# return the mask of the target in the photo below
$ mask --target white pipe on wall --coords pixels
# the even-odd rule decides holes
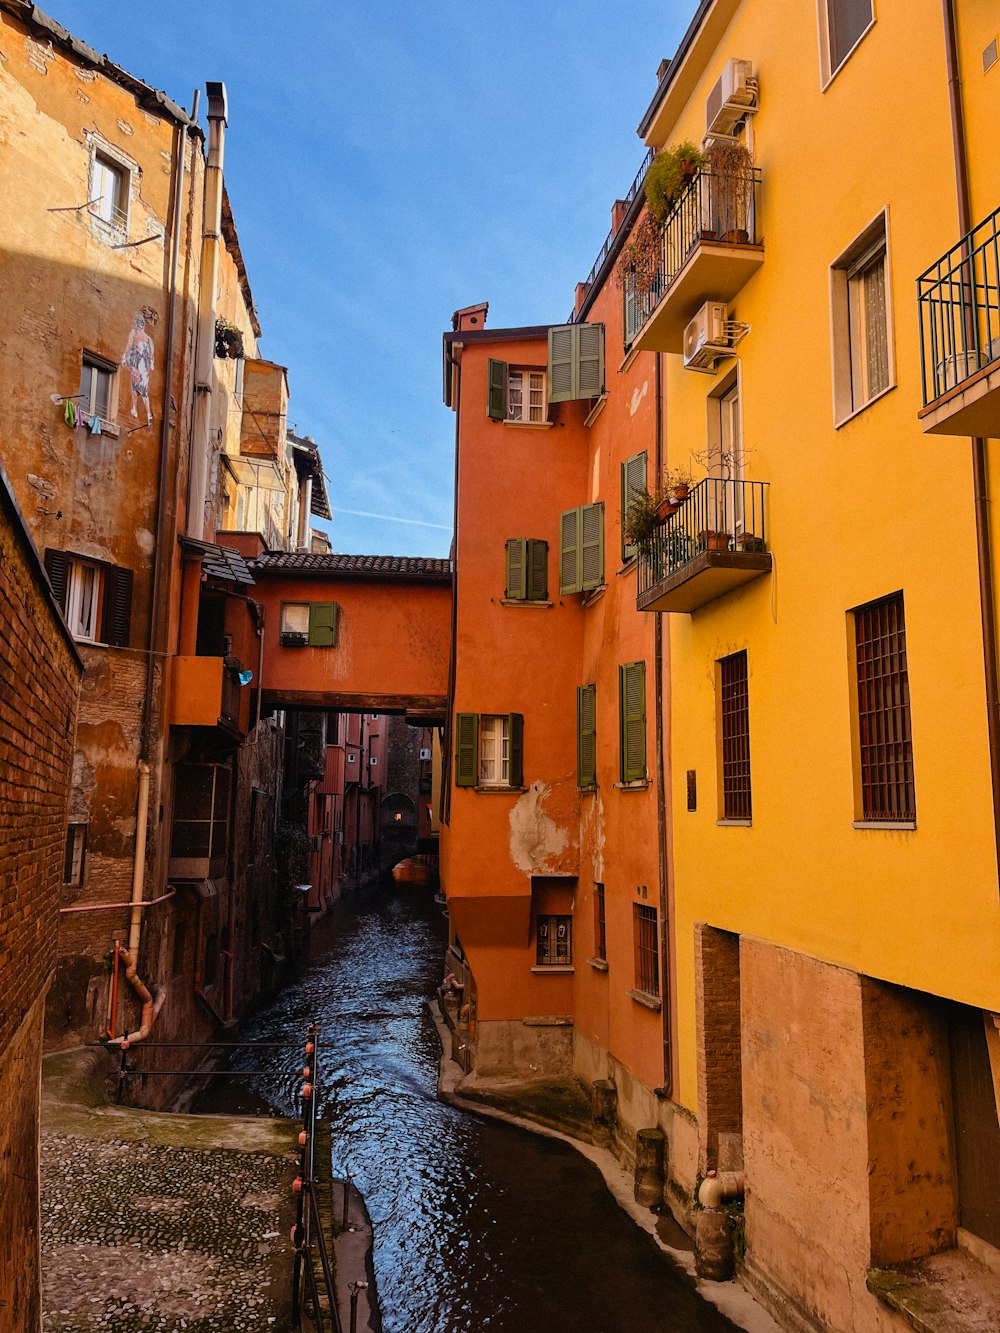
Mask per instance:
[[[140,761],[138,765],[139,777],[131,902],[132,906],[129,935],[129,950],[133,955],[137,955],[139,945],[142,914],[141,904],[143,900],[150,778],[150,765],[145,761]]]

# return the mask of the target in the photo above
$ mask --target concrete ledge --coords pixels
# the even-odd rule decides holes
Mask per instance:
[[[870,1268],[865,1281],[868,1290],[882,1302],[900,1314],[916,1333],[995,1333],[1000,1307],[1000,1276],[963,1249],[955,1249],[892,1269]]]

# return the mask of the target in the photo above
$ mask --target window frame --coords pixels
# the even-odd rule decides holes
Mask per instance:
[[[848,613],[849,667],[851,694],[851,733],[853,757],[855,826],[867,828],[914,829],[917,821],[911,704],[909,687],[904,595],[901,590],[854,607]],[[879,673],[867,669],[877,662],[874,653],[863,659],[862,647],[873,644],[878,636],[871,632],[872,624],[881,613],[885,615],[883,638],[891,639],[887,652],[881,653],[881,660],[900,663],[897,670]],[[877,709],[872,702],[873,695],[884,699],[887,693],[890,699]],[[904,795],[901,802],[893,803],[894,796]],[[867,623],[866,633],[859,632]]]
[[[510,731],[508,715],[480,714],[478,729],[478,746],[477,785],[484,787],[505,787],[510,785]],[[494,776],[487,776],[484,771],[487,762],[494,767]],[[491,752],[488,756],[487,749]]]
[[[628,507],[637,492],[641,489],[648,489],[648,456],[646,450],[642,450],[621,462],[620,467],[620,489],[621,493],[620,516],[620,534],[621,558],[624,563],[637,556],[638,546],[626,543],[625,530]],[[641,480],[637,480],[637,475],[641,471]]]
[[[594,592],[605,585],[604,502],[600,501],[561,512],[559,526],[559,595]],[[596,549],[596,574],[587,572],[587,551]]]
[[[117,367],[102,357],[84,348],[81,354],[81,369],[80,392],[77,400],[80,414],[89,420],[96,415],[103,424],[113,424],[117,416]],[[84,377],[87,370],[108,376],[106,412],[98,412],[95,400],[95,385],[96,375],[91,372],[89,390],[84,390]]]
[[[63,884],[72,887],[83,887],[85,883],[86,869],[88,823],[83,821],[70,821],[67,826],[67,834],[64,857]]]
[[[548,603],[548,542],[542,539],[532,538],[508,538],[505,545],[505,583],[504,600],[511,602]]]
[[[279,646],[289,648],[329,648],[338,646],[340,608],[337,602],[313,602],[298,599],[282,601],[280,606],[278,632]],[[307,607],[307,626],[306,630],[286,628],[286,611]]]
[[[506,410],[505,422],[510,425],[523,425],[540,426],[548,423],[548,376],[544,367],[508,365],[507,373]],[[537,406],[538,416],[529,415],[533,409],[530,399],[530,394],[537,391],[530,383],[531,376],[538,376],[540,380],[541,403]],[[519,415],[513,415],[512,397],[515,391],[515,378],[519,381],[516,390],[521,396]],[[527,405],[529,416],[525,417],[525,390],[529,396]]]
[[[839,428],[896,388],[890,242],[888,223],[888,209],[883,209],[830,266],[831,336],[834,427]],[[863,287],[864,274],[881,258],[883,263],[883,290],[886,379],[884,386],[872,391],[867,379],[867,331],[865,325],[864,299],[858,300],[858,290]]]
[[[129,230],[132,174],[132,167],[109,144],[95,144],[91,154],[88,179],[88,207],[91,215],[106,226],[123,235],[127,235]],[[99,168],[116,176],[116,198],[106,203],[107,215],[97,207],[104,202],[104,191],[97,197]]]
[[[102,563],[75,556],[67,556],[66,567],[66,592],[65,611],[68,628],[74,640],[89,643],[100,643],[98,634],[103,622],[102,607],[104,590]],[[84,586],[87,574],[92,580],[89,604],[89,613],[85,623],[81,616],[85,595]]]
[[[604,883],[594,881],[594,957],[602,962],[607,962],[606,893]]]
[[[647,724],[648,719],[646,703],[646,660],[619,664],[619,780],[622,786],[645,785],[648,781]],[[641,696],[642,704],[641,715],[629,712],[628,701],[630,673],[637,672],[641,675]],[[641,774],[638,764],[629,762],[634,756],[630,740],[632,736],[641,739]],[[630,733],[630,726],[639,728]]]
[[[482,791],[523,791],[523,715],[518,713],[498,714],[484,714],[456,712],[454,723],[454,785]],[[495,724],[490,727],[495,769],[493,777],[483,778],[483,722],[501,722],[500,737],[496,736]]]
[[[536,955],[535,968],[573,968],[572,914],[562,913],[545,913],[537,915],[535,927]],[[552,930],[556,932],[553,945]],[[561,936],[557,933],[561,930],[566,932]]]
[[[719,817],[720,822],[746,824],[752,822],[752,780],[749,719],[749,670],[747,649],[717,659]]]
[[[849,62],[852,56],[875,25],[877,19],[876,8],[876,0],[870,0],[871,17],[849,48],[844,52],[835,66],[833,62],[833,49],[831,7],[835,0],[817,0],[817,11],[820,57],[820,75],[821,91],[825,91],[841,71]]]
[[[633,902],[634,971],[635,987],[640,994],[657,999],[661,999],[660,988],[659,925],[657,907],[646,903]]]

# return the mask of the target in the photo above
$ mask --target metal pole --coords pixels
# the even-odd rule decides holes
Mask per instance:
[[[346,1230],[348,1226],[350,1183],[356,1176],[358,1172],[345,1172],[344,1185],[343,1207],[342,1230]]]
[[[359,1295],[360,1290],[368,1290],[368,1285],[367,1281],[354,1281],[349,1284],[350,1296],[350,1333],[357,1333],[357,1311]]]

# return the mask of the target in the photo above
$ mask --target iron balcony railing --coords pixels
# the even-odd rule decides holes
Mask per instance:
[[[744,173],[713,174],[707,167],[694,176],[665,222],[662,234],[662,260],[650,286],[641,292],[636,289],[633,276],[625,277],[624,293],[625,345],[630,345],[682,269],[694,248],[703,241],[740,245],[759,245],[757,226],[761,177],[760,168],[750,168]]]
[[[768,483],[729,479],[706,478],[695,486],[677,511],[669,516],[638,549],[638,594],[646,593],[663,580],[682,570],[707,551],[757,553],[766,552],[765,491]]]
[[[1000,357],[1000,212],[999,208],[918,278],[923,400],[925,406],[953,389]]]
[[[630,207],[642,187],[647,173],[655,155],[655,149],[649,149],[645,156],[627,193],[624,197],[625,211]],[[589,290],[610,253],[612,246],[620,228],[611,228],[584,283]],[[576,317],[574,311],[566,322],[573,323]]]

